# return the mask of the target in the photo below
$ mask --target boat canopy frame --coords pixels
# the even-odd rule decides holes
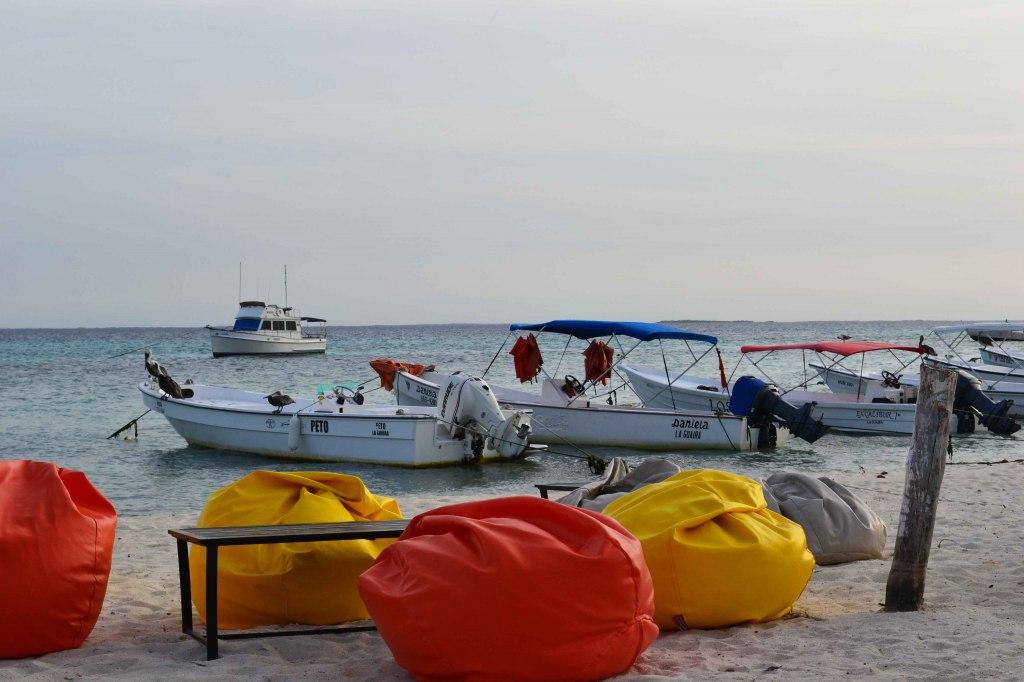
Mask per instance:
[[[864,382],[864,364],[867,353],[876,352],[888,352],[900,365],[899,371],[903,371],[926,354],[933,354],[934,350],[920,342],[918,346],[910,346],[880,342],[860,341],[841,339],[818,342],[765,345],[747,344],[740,348],[741,356],[729,376],[730,383],[745,359],[766,378],[777,387],[783,387],[782,383],[777,381],[759,365],[776,352],[790,350],[801,350],[804,376],[804,381],[782,391],[780,395],[784,396],[799,388],[807,389],[809,380],[807,373],[807,351],[813,352],[827,371],[839,367],[858,376],[857,389],[857,398],[861,398],[861,388]],[[859,355],[861,359],[859,372],[843,364],[848,358]],[[908,361],[902,360],[894,351],[917,353],[916,357]],[[764,353],[762,357],[755,359],[749,356]],[[821,372],[816,371],[814,376],[821,376]]]
[[[985,346],[990,345],[982,341],[975,339],[975,334],[982,335],[988,332],[1015,332],[1024,334],[1024,321],[1013,322],[1005,321],[1001,322],[984,322],[964,323],[956,325],[946,325],[933,328],[932,332],[949,350],[953,355],[966,364],[971,365],[970,361],[962,356],[958,348],[969,338]],[[1003,347],[1001,342],[992,337],[988,337],[990,341],[1010,358],[1014,364],[1006,368],[1001,377],[990,384],[988,388],[994,388],[1004,380],[1008,380],[1015,370],[1024,370],[1024,360],[1017,358],[1009,351]],[[952,340],[946,338],[943,333],[953,333]]]
[[[717,347],[718,341],[717,337],[690,331],[679,327],[656,323],[574,319],[570,320],[555,320],[543,323],[514,323],[509,325],[509,331],[505,338],[481,376],[485,377],[513,335],[520,331],[537,332],[538,337],[545,332],[568,336],[553,373],[556,377],[573,338],[585,341],[606,337],[605,343],[616,343],[620,352],[620,357],[614,361],[605,374],[594,381],[581,381],[584,396],[588,387],[597,391],[597,382],[615,375],[623,382],[603,393],[597,393],[591,398],[598,398],[608,395],[615,395],[618,390],[631,385],[630,381],[618,371],[617,367],[644,342],[658,341],[669,387]],[[670,378],[663,340],[682,340],[694,361],[674,379]],[[698,355],[690,344],[691,340],[708,344],[708,348]],[[620,337],[627,337],[637,340],[627,351]],[[556,380],[542,365],[541,370],[549,380]]]

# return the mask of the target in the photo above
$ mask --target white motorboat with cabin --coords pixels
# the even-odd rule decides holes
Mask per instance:
[[[300,316],[294,308],[287,306],[282,307],[253,300],[241,302],[234,323],[231,327],[206,326],[211,332],[211,349],[214,357],[241,355],[289,355],[325,353],[327,343],[325,326],[326,319]]]
[[[277,391],[271,395],[229,388],[194,384],[178,385],[155,362],[157,372],[137,386],[147,407],[162,414],[172,426],[190,445],[265,455],[278,458],[338,462],[360,462],[411,467],[423,467],[502,458],[516,458],[526,455],[530,433],[530,414],[526,411],[501,409],[484,381],[464,375],[453,376],[444,386],[446,400],[442,408],[409,406],[374,406],[362,404],[361,396],[343,389],[311,398],[292,398]]]
[[[752,411],[736,414],[729,411],[727,400],[724,406],[694,408],[665,406],[652,407],[618,402],[619,393],[628,383],[611,390],[603,389],[620,364],[639,344],[650,341],[679,340],[687,344],[692,341],[710,344],[709,352],[718,343],[715,337],[661,324],[588,320],[557,320],[538,324],[513,324],[495,359],[516,332],[552,333],[568,336],[562,358],[573,339],[591,342],[587,352],[596,347],[609,359],[613,348],[598,339],[604,337],[619,347],[620,359],[597,367],[585,368],[587,377],[583,383],[571,375],[552,377],[543,368],[537,347],[536,369],[526,371],[529,380],[540,371],[540,394],[502,386],[491,386],[501,405],[514,409],[530,409],[533,415],[534,442],[552,445],[596,445],[651,450],[723,449],[740,451],[786,444],[791,432],[768,411]],[[396,400],[403,405],[436,405],[438,392],[451,375],[435,371],[425,371],[420,376],[400,371],[394,381]],[[822,430],[800,432],[811,441],[821,435]],[[627,350],[622,344],[622,339],[632,339],[636,342]],[[520,343],[529,343],[531,335],[518,339],[513,354]]]
[[[846,369],[842,364],[847,358],[873,352],[907,352],[918,356],[931,351],[926,345],[912,346],[866,341],[833,340],[824,342],[742,346],[740,362],[747,360],[773,383],[778,385],[763,369],[763,361],[774,352],[783,351],[813,352],[820,362],[807,364],[813,371],[812,377],[820,374],[834,393],[810,390],[806,370],[804,381],[778,394],[789,403],[809,407],[812,418],[837,431],[860,434],[912,434],[916,416],[917,385],[905,382],[875,381]],[[688,407],[717,406],[733,399],[734,387],[722,382],[681,374],[670,380],[653,368],[625,366],[621,370],[630,377],[634,388],[645,404],[654,406],[681,405]],[[972,431],[975,416],[996,432],[1014,432],[1016,428],[1005,419],[1005,407],[993,404],[977,391],[973,393],[963,386],[960,415],[951,415],[951,429],[960,433]],[[972,407],[967,398],[968,392],[979,407]]]

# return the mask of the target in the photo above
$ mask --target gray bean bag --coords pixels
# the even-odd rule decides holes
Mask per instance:
[[[558,500],[559,503],[600,512],[613,501],[643,486],[664,480],[679,472],[679,467],[666,459],[654,458],[645,460],[631,470],[623,458],[616,457],[610,462],[603,478],[576,489]]]
[[[802,526],[807,537],[808,547],[820,566],[869,559],[881,558],[885,546],[887,529],[884,523],[865,503],[843,486],[828,478],[815,478],[806,474],[783,472],[772,475],[762,482],[769,507]]]

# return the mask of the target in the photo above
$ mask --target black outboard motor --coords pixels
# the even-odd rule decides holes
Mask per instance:
[[[975,377],[965,370],[958,370],[957,382],[955,392],[954,409],[977,412],[979,421],[992,432],[1001,435],[1008,436],[1020,430],[1021,426],[1015,419],[1006,415],[1013,404],[1013,400],[1004,400],[997,403],[988,398],[982,391],[981,382]]]
[[[811,416],[813,405],[809,403],[798,408],[782,399],[773,387],[753,376],[743,376],[734,384],[730,401],[730,411],[739,416],[748,416],[752,423],[767,421],[773,416],[781,420],[789,429],[792,434],[812,444],[828,432],[828,428]]]

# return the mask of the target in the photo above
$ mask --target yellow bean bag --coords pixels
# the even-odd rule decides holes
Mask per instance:
[[[640,540],[654,582],[656,623],[663,629],[714,628],[746,622],[764,622],[787,615],[803,591],[814,569],[814,560],[807,548],[805,533],[799,525],[768,509],[761,485],[748,478],[718,470],[706,469],[683,471],[663,481],[643,487],[610,503],[604,510]]]
[[[219,552],[219,625],[225,629],[246,628],[263,625],[295,623],[323,625],[370,617],[358,593],[356,579],[394,539],[220,547]],[[402,519],[396,500],[371,493],[357,476],[324,472],[288,472],[256,471],[212,494],[199,518],[198,527],[290,524]],[[193,547],[190,555],[191,581],[194,603],[204,620],[206,612],[205,577],[206,549]]]

